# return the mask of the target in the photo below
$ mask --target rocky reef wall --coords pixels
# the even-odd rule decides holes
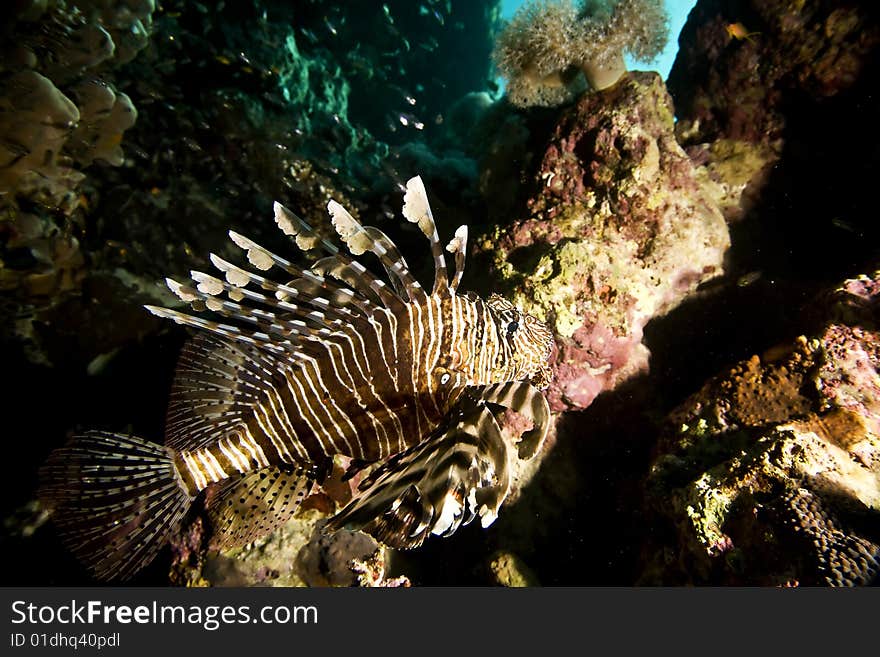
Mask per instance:
[[[271,221],[274,199],[321,226],[330,197],[390,234],[405,253],[424,244],[399,224],[400,181],[421,173],[442,235],[469,223],[472,248],[462,289],[503,293],[554,329],[551,432],[540,457],[515,473],[514,492],[495,524],[485,530],[476,523],[416,551],[394,552],[360,534],[320,535],[320,525],[352,492],[337,472],[283,529],[242,549],[215,555],[198,512],[138,583],[186,585],[652,584],[837,585],[877,581],[878,428],[877,227],[873,188],[880,171],[877,96],[880,19],[872,4],[822,1],[699,0],[679,38],[680,53],[667,84],[655,73],[630,71],[602,92],[580,88],[558,107],[516,107],[494,89],[489,56],[497,26],[498,2],[363,2],[350,9],[324,3],[233,2],[214,12],[197,2],[18,2],[3,31],[4,68],[0,71],[0,277],[4,363],[14,389],[9,401],[18,473],[4,482],[2,552],[16,565],[6,583],[83,583],[89,578],[60,545],[33,498],[37,466],[67,434],[84,427],[114,428],[160,440],[174,364],[187,332],[152,319],[141,304],[173,305],[161,277],[209,267],[208,252],[232,258],[225,231],[238,229],[282,253],[290,253]],[[522,429],[523,417],[505,414],[504,429]],[[409,262],[420,275],[432,266],[427,257]]]

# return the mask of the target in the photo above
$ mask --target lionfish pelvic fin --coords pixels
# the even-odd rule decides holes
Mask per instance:
[[[209,545],[210,549],[227,550],[242,547],[270,533],[288,521],[311,490],[315,479],[315,473],[309,469],[278,466],[271,466],[244,475],[240,478],[231,478],[208,487],[206,498],[206,511],[213,532]]]
[[[489,409],[480,404],[461,414],[450,426],[439,428],[426,440],[392,459],[369,475],[360,485],[360,493],[325,525],[327,529],[361,529],[395,549],[408,549],[419,547],[431,534],[447,536],[479,516],[483,527],[488,527],[496,519],[499,509],[510,489],[511,464],[514,456],[511,446],[504,440],[497,422]]]

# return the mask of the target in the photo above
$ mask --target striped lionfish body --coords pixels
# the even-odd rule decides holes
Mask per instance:
[[[416,547],[431,534],[449,534],[478,516],[485,527],[493,521],[508,492],[514,458],[531,458],[544,442],[550,413],[541,391],[548,383],[552,335],[546,326],[496,294],[487,299],[457,293],[464,269],[467,229],[461,226],[445,250],[453,255],[455,268],[451,280],[422,181],[417,176],[407,183],[402,214],[430,240],[435,272],[431,290],[421,287],[393,242],[376,227],[362,226],[334,200],[328,206],[332,224],[352,256],[345,254],[276,202],[275,223],[304,251],[320,250],[323,255],[306,270],[232,231],[231,240],[245,251],[249,266],[238,266],[211,254],[218,276],[194,271],[188,283],[167,280],[170,289],[195,310],[213,313],[211,319],[148,305],[150,312],[200,330],[183,350],[172,389],[163,447],[131,436],[91,431],[52,453],[42,472],[41,498],[52,508],[62,536],[79,558],[101,578],[127,577],[149,562],[203,490],[213,533],[211,548],[227,548],[246,544],[288,520],[303,497],[325,477],[335,456],[350,458],[349,476],[371,465],[350,503],[331,519],[327,529],[359,528],[394,547]],[[515,443],[503,436],[492,410],[506,406],[529,417],[535,426]],[[370,251],[388,274],[386,283],[353,258]]]

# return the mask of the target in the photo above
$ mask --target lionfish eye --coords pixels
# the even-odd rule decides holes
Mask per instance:
[[[519,327],[519,325],[517,321],[512,321],[508,324],[507,328],[507,332],[510,334],[514,333]]]
[[[440,380],[440,384],[442,385],[446,385],[449,381],[451,377],[449,373],[445,373],[441,376]]]

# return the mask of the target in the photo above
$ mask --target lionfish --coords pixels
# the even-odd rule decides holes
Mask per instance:
[[[514,460],[534,457],[546,437],[551,413],[541,390],[549,384],[552,335],[547,326],[495,293],[485,301],[471,293],[457,293],[464,269],[468,228],[461,226],[447,247],[456,265],[451,280],[423,183],[415,176],[407,182],[402,214],[430,240],[435,279],[429,292],[419,284],[395,244],[378,228],[360,225],[337,201],[327,204],[332,224],[353,257],[372,252],[387,273],[387,284],[280,204],[274,203],[275,223],[303,251],[321,250],[323,256],[305,269],[231,230],[230,239],[245,252],[251,267],[244,269],[211,253],[210,259],[223,278],[193,270],[187,284],[167,279],[168,287],[195,311],[212,311],[217,320],[147,305],[151,313],[200,330],[182,349],[169,401],[164,446],[118,432],[86,431],[53,452],[41,471],[41,499],[51,509],[63,543],[100,579],[126,579],[152,560],[202,492],[213,533],[208,548],[226,549],[247,544],[289,520],[302,499],[326,478],[336,455],[349,458],[348,477],[364,472],[351,501],[330,519],[324,530],[361,529],[393,548],[417,548],[431,535],[449,535],[478,516],[484,528],[493,522],[509,491]],[[494,414],[505,406],[531,419],[533,427],[517,439],[504,437]],[[285,284],[263,276],[269,270],[281,271]]]

